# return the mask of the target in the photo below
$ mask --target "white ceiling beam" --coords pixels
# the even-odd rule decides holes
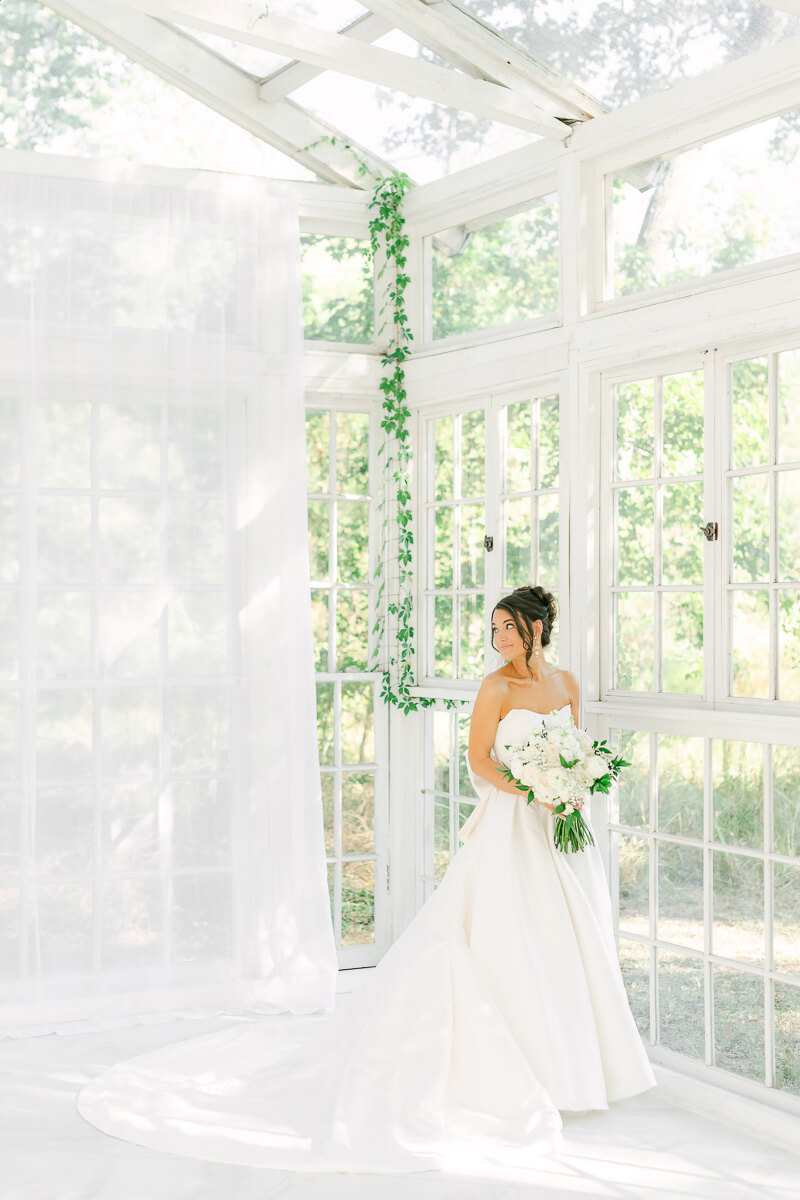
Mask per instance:
[[[765,3],[771,7],[791,14],[800,15],[800,0],[761,0],[762,3]]]
[[[362,0],[371,9],[444,58],[470,73],[506,86],[560,120],[582,121],[607,111],[606,106],[589,94],[543,65],[512,41],[452,0]]]
[[[117,0],[126,8],[295,58],[303,62],[392,88],[545,136],[563,138],[567,131],[562,123],[504,86],[466,77],[458,72],[392,51],[356,42],[345,36],[281,17],[257,14],[240,0]]]
[[[265,104],[258,96],[258,84],[250,75],[194,39],[160,21],[100,0],[44,0],[45,5],[121,52],[329,182],[363,189],[370,182],[359,174],[358,164],[346,150],[324,143],[309,151],[303,148],[330,136],[349,143],[377,176],[391,170],[391,166],[341,132],[286,99]]]
[[[260,93],[262,100],[271,101],[281,99],[323,73],[324,69],[294,60],[293,62],[274,72],[262,81]],[[393,26],[382,17],[369,11],[341,30],[341,34],[361,42],[372,43],[392,30]]]

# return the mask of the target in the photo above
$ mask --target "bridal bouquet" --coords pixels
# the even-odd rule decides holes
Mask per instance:
[[[501,773],[527,795],[527,802],[541,800],[553,804],[556,817],[554,839],[556,848],[564,852],[582,851],[587,844],[594,844],[594,838],[580,811],[586,799],[595,792],[607,793],[623,767],[631,765],[625,759],[616,756],[605,740],[595,741],[583,730],[576,727],[571,714],[560,715],[556,711],[544,717],[541,728],[534,728],[527,743],[507,746],[509,764]]]

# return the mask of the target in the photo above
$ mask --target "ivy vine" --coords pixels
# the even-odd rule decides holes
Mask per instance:
[[[376,280],[387,279],[379,315],[378,338],[388,328],[387,344],[381,358],[383,376],[381,380],[383,441],[377,450],[384,478],[379,492],[380,536],[375,572],[377,617],[372,630],[376,649],[373,668],[382,671],[381,698],[407,714],[435,705],[435,698],[411,695],[414,681],[413,570],[414,539],[410,479],[412,463],[405,371],[412,337],[405,295],[410,279],[407,269],[408,236],[405,231],[404,201],[411,184],[408,175],[396,170],[378,176],[345,139],[325,137],[305,148],[309,150],[322,143],[345,150],[355,159],[360,176],[368,176],[375,182],[369,208],[370,257],[378,266]],[[397,530],[397,554],[387,561],[392,522]],[[444,699],[445,708],[455,708],[458,700]],[[387,656],[381,667],[381,653]]]

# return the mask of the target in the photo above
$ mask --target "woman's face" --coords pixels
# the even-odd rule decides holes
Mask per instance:
[[[511,613],[504,609],[498,607],[493,614],[492,623],[492,642],[495,648],[506,661],[510,661],[520,655],[525,655],[525,648],[523,640],[518,631]]]

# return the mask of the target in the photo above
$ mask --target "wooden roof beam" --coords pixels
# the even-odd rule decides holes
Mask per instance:
[[[340,131],[286,99],[267,103],[259,98],[257,82],[247,73],[195,39],[152,17],[100,0],[43,0],[45,5],[164,79],[331,183],[363,189],[369,185],[369,177],[362,177],[352,156],[344,149],[324,143],[310,151],[303,148],[331,136],[348,143],[377,176],[392,170],[392,166]]]
[[[574,84],[552,71],[498,31],[464,8],[455,0],[361,0],[371,9],[444,58],[472,74],[502,84],[562,121],[581,122],[607,111],[606,106]]]
[[[562,139],[569,131],[560,121],[502,85],[466,77],[461,73],[392,51],[356,42],[345,36],[281,17],[257,14],[240,0],[117,0],[126,8],[292,57],[310,64],[359,78],[546,136]]]
[[[260,92],[261,100],[272,101],[281,99],[323,73],[323,68],[317,67],[296,60],[271,74],[262,81]],[[372,43],[392,30],[393,26],[382,17],[369,11],[339,31],[343,35],[362,42]]]

